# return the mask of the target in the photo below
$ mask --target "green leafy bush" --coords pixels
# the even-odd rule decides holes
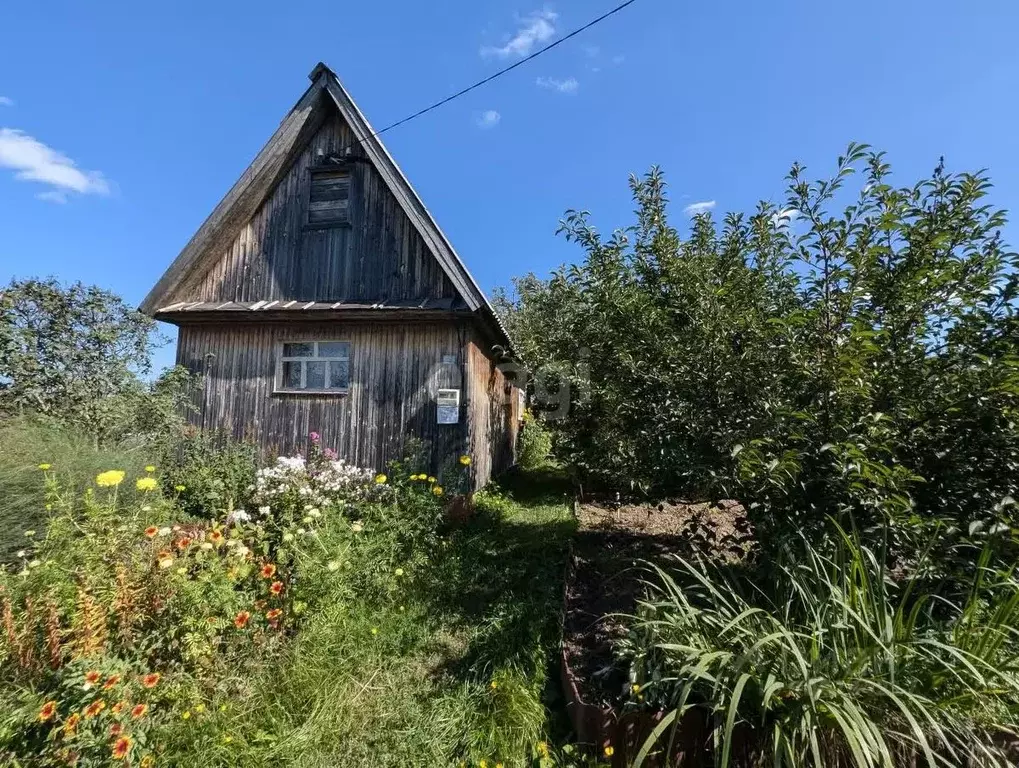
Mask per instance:
[[[855,768],[958,765],[1013,766],[1015,738],[1019,731],[1019,644],[1015,628],[1019,619],[1019,585],[1011,568],[992,569],[988,547],[976,561],[969,595],[956,603],[944,599],[929,580],[888,572],[884,551],[873,551],[840,530],[834,546],[818,550],[805,539],[763,577],[728,567],[678,559],[674,573],[655,570],[651,595],[631,621],[619,651],[632,667],[633,706],[660,706],[670,711],[635,763],[638,767],[653,749],[667,748],[673,725],[690,716],[705,724],[717,766],[763,762],[777,766],[851,766]]]
[[[547,463],[552,450],[552,439],[550,434],[540,421],[534,418],[528,410],[524,415],[523,427],[518,436],[517,453],[518,463],[522,469],[529,470],[539,469]]]
[[[984,173],[951,175],[939,164],[932,175],[913,186],[894,187],[883,155],[852,144],[831,178],[810,182],[799,165],[792,167],[783,206],[761,203],[753,215],[729,214],[719,229],[708,214],[695,217],[687,240],[670,224],[665,182],[658,169],[630,183],[637,209],[635,225],[602,238],[583,212],[568,212],[560,231],[586,251],[581,264],[562,268],[545,281],[530,276],[516,282],[517,299],[503,309],[520,355],[533,368],[554,372],[570,385],[572,400],[566,417],[552,421],[558,455],[589,481],[656,494],[735,495],[747,503],[765,548],[794,532],[822,528],[829,516],[845,521],[851,514],[865,530],[889,520],[908,537],[912,522],[943,518],[962,531],[1015,494],[1019,467],[1019,352],[1016,333],[1017,257],[1000,240],[1004,214],[986,203],[990,185]]]
[[[253,444],[235,441],[220,435],[213,435],[190,429],[182,438],[163,448],[158,465],[160,478],[166,492],[175,494],[181,508],[189,514],[197,516],[214,516],[228,513],[236,509],[246,509],[250,504],[257,466],[257,449]]]

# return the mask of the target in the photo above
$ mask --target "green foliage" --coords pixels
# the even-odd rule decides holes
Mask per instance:
[[[1012,766],[1007,745],[1019,727],[1019,648],[1015,629],[1019,616],[1019,586],[1012,569],[990,569],[990,550],[985,547],[973,570],[970,594],[956,603],[942,599],[930,582],[915,576],[896,580],[885,566],[886,553],[869,549],[840,529],[833,549],[816,549],[805,538],[763,577],[727,567],[678,559],[674,574],[655,569],[651,595],[634,618],[619,650],[633,670],[634,706],[655,705],[671,711],[660,732],[645,745],[644,756],[669,744],[671,724],[692,717],[705,721],[717,765],[830,766],[874,767],[963,765]]]
[[[517,453],[517,460],[520,467],[526,470],[532,470],[539,469],[547,463],[552,450],[552,439],[549,432],[542,423],[534,418],[529,412],[525,412],[523,427],[518,436]]]
[[[165,446],[159,461],[159,473],[164,489],[177,495],[180,507],[188,514],[196,516],[214,516],[249,507],[255,478],[257,450],[253,444],[234,441],[226,437],[191,430],[178,440]]]
[[[178,423],[187,384],[187,374],[180,370],[166,374],[155,383],[146,385],[144,378],[150,371],[150,354],[154,344],[164,340],[155,335],[155,322],[129,307],[120,297],[97,287],[78,283],[65,287],[54,279],[40,280],[12,281],[0,294],[0,413],[15,414],[39,413],[73,425],[99,442],[117,442],[129,436],[161,437]]]
[[[939,516],[963,531],[973,523],[1007,523],[1006,497],[1014,497],[1019,455],[1019,374],[1016,325],[1017,259],[999,239],[1005,216],[985,203],[990,185],[984,173],[949,175],[940,163],[931,177],[911,187],[895,188],[882,155],[855,144],[839,160],[833,178],[808,183],[801,166],[793,166],[783,207],[762,203],[750,218],[730,213],[719,230],[709,215],[696,216],[688,240],[669,224],[664,178],[657,169],[632,184],[637,223],[605,239],[594,230],[584,212],[569,212],[560,230],[587,253],[581,265],[562,268],[544,282],[532,276],[516,282],[517,299],[505,317],[524,362],[569,382],[574,398],[567,418],[551,421],[558,454],[586,476],[616,488],[738,496],[748,503],[765,547],[791,531],[822,527],[828,515],[844,521],[851,513],[864,529],[890,519],[901,529]],[[994,521],[986,516],[992,507],[1006,510]],[[848,186],[860,168],[863,176],[854,190]]]

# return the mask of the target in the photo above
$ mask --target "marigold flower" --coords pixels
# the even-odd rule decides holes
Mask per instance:
[[[111,713],[116,714],[120,714],[127,703],[123,700],[119,701],[111,707]]]
[[[63,727],[65,734],[70,735],[74,733],[80,721],[81,717],[77,712],[73,712],[65,721]]]
[[[136,479],[136,489],[144,492],[156,490],[158,483],[154,477],[144,477]]]
[[[121,680],[121,676],[117,674],[113,674],[107,679],[103,685],[103,690],[109,690],[116,686]]]
[[[46,722],[54,717],[57,711],[57,701],[47,701],[41,708],[38,714],[38,720],[42,722]]]
[[[144,533],[146,537],[150,538],[154,538],[159,532],[158,527],[154,526],[150,526],[145,529]]]
[[[235,617],[234,624],[237,629],[244,629],[251,617],[250,611],[244,611],[240,611]]]
[[[282,614],[282,610],[278,608],[270,609],[266,614],[266,619],[270,621],[270,622],[274,622],[278,620]]]
[[[157,672],[149,673],[143,676],[141,681],[143,686],[150,689],[155,687],[160,682],[161,674]]]
[[[192,539],[188,537],[182,537],[177,541],[176,545],[178,549],[183,550],[187,548],[192,543]]]
[[[382,473],[378,473],[374,479],[376,484],[381,485],[386,483],[388,479],[386,475]]]
[[[431,491],[435,496],[439,497],[443,495],[444,491],[442,487],[438,485],[432,487]]]
[[[50,469],[52,465],[49,463],[42,463],[37,466],[41,470],[46,471]]]
[[[270,593],[276,596],[280,595],[283,591],[284,586],[281,581],[274,581],[269,588]]]
[[[85,675],[85,682],[91,685],[97,683],[101,677],[101,673],[97,670],[89,670]]]
[[[464,466],[469,466],[471,463],[471,458],[467,455],[461,455],[459,458],[459,463]]]
[[[130,737],[126,736],[121,736],[115,743],[112,749],[112,757],[116,760],[120,760],[126,757],[132,745],[132,741]]]
[[[224,539],[223,534],[218,530],[211,530],[208,535],[210,541],[215,544],[220,544]]]
[[[132,719],[139,719],[143,717],[147,714],[149,707],[147,704],[141,703],[133,707],[130,713]]]
[[[125,475],[124,470],[109,470],[97,475],[95,481],[98,486],[103,487],[115,487],[119,485],[123,482]]]
[[[272,578],[275,574],[277,569],[274,564],[268,563],[262,566],[260,573],[263,578],[268,579]]]
[[[110,736],[118,736],[122,734],[123,730],[123,725],[120,723],[113,723],[110,728]]]
[[[97,699],[91,703],[85,708],[84,712],[85,718],[91,718],[100,714],[106,706],[105,700]]]

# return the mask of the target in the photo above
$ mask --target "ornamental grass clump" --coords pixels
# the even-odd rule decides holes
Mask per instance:
[[[863,547],[856,538],[838,529],[838,539],[828,547],[811,545],[806,540],[763,580],[731,567],[677,559],[671,572],[654,567],[650,595],[632,618],[620,651],[631,667],[633,687],[646,703],[669,710],[633,764],[638,767],[654,751],[678,749],[674,727],[688,717],[704,721],[716,766],[745,765],[886,768],[897,766],[1014,766],[1009,749],[1019,731],[1019,586],[1012,568],[990,569],[989,547],[976,554],[969,598],[955,603],[941,597],[936,583],[888,572],[883,552]]]

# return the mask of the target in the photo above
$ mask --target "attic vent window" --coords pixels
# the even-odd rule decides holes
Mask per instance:
[[[348,169],[311,169],[309,206],[306,225],[311,228],[325,228],[350,225],[350,204],[351,176]]]
[[[292,393],[346,394],[349,390],[350,381],[350,343],[342,341],[303,341],[299,342],[285,342],[280,345],[276,373],[276,392]]]

